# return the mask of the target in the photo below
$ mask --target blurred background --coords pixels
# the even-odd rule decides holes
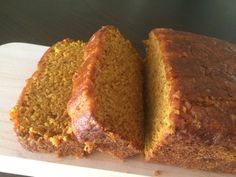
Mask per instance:
[[[103,25],[111,24],[116,26],[133,42],[135,46],[141,53],[143,49],[141,41],[147,38],[148,32],[152,29],[158,27],[166,27],[178,30],[188,31],[220,38],[236,43],[236,0],[200,0],[196,1],[192,0],[106,0],[41,0],[36,1],[24,0],[19,1],[15,0],[9,0],[7,1],[0,1],[0,44],[11,42],[25,42],[44,45],[52,45],[57,41],[66,38],[80,39],[86,41],[90,38],[91,35]]]
[[[131,40],[139,52],[143,55],[144,53],[142,45],[142,40],[146,39],[149,31],[154,28],[159,27],[166,27],[178,30],[187,31],[216,37],[236,43],[236,0],[200,0],[196,1],[192,0],[118,0],[42,0],[35,1],[29,0],[8,0],[6,1],[0,0],[0,45],[11,42],[24,42],[45,45],[51,45],[60,40],[66,38],[80,39],[86,42],[94,32],[104,25],[110,24],[117,26],[126,37]],[[0,173],[0,177],[14,176]]]

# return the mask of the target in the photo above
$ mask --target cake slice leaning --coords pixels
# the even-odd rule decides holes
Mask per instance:
[[[236,173],[236,46],[228,42],[214,38],[204,36],[185,32],[176,31],[169,29],[155,29],[150,32],[149,39],[144,43],[146,44],[145,83],[147,120],[145,130],[146,130],[145,141],[145,160],[159,162],[190,168],[194,168],[206,170]]]
[[[72,127],[75,134],[79,141],[85,143],[85,151],[89,152],[94,149],[109,153],[121,159],[140,153],[143,149],[143,111],[142,88],[143,81],[142,70],[142,61],[138,54],[132,46],[130,42],[124,38],[118,30],[112,26],[105,26],[93,35],[87,45],[85,51],[85,61],[81,66],[74,78],[73,83],[73,90],[72,97],[68,104],[68,112],[72,119]]]
[[[28,79],[20,97],[15,107],[11,111],[10,115],[14,125],[14,129],[18,139],[21,144],[30,151],[45,152],[56,152],[59,156],[70,155],[83,156],[83,145],[78,142],[72,131],[71,120],[67,113],[66,107],[72,92],[72,77],[75,72],[83,61],[83,57],[85,44],[79,41],[75,41],[67,39],[57,43],[46,51],[38,64],[37,70],[30,79]]]

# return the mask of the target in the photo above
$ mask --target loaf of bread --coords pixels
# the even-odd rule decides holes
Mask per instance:
[[[157,162],[191,168],[206,170],[236,173],[236,45],[218,39],[190,33],[177,31],[170,29],[155,29],[150,32],[149,39],[145,41],[146,58],[144,63],[129,41],[122,36],[118,29],[112,26],[105,26],[93,35],[87,45],[81,42],[67,39],[57,43],[48,50],[39,62],[37,70],[27,82],[17,104],[11,111],[11,116],[16,134],[20,143],[30,151],[45,152],[55,152],[60,156],[71,155],[81,156],[96,150],[109,153],[116,157],[123,159],[144,151],[146,161]],[[145,121],[143,110],[143,92],[145,98],[144,102],[145,108]],[[144,138],[144,122],[145,124],[145,141]]]
[[[83,145],[78,142],[72,131],[71,120],[66,111],[67,103],[71,96],[72,88],[72,79],[73,75],[83,61],[83,57],[85,45],[84,43],[67,39],[57,43],[47,51],[39,62],[37,70],[27,82],[20,97],[16,106],[11,111],[11,118],[14,124],[14,129],[20,143],[30,151],[45,152],[54,152],[61,156],[68,155],[74,155],[79,156],[83,155]]]
[[[130,42],[124,38],[116,28],[111,26],[105,26],[93,35],[87,45],[85,51],[85,61],[75,75],[73,82],[73,90],[72,97],[68,104],[68,113],[72,119],[72,125],[73,131],[80,142],[85,144],[85,151],[97,150],[110,153],[114,156],[122,159],[133,155],[139,153],[143,150],[143,105],[142,94],[143,76],[142,72],[143,64],[138,54],[132,46]]]
[[[145,143],[145,160],[152,161],[181,166],[183,167],[225,172],[236,173],[236,46],[228,42],[213,38],[185,32],[181,32],[168,29],[155,29],[150,32],[149,38],[145,43],[146,48],[145,81],[146,108],[147,112]]]

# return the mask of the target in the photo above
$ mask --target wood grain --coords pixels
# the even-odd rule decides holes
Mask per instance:
[[[32,153],[22,148],[17,141],[12,129],[12,125],[9,119],[8,113],[11,107],[15,104],[20,93],[25,83],[25,79],[29,77],[35,69],[38,61],[43,53],[48,47],[29,44],[19,43],[12,43],[0,46],[0,125],[0,171],[25,175],[40,176],[49,176],[50,174],[54,174],[54,176],[101,176],[101,177],[108,176],[116,177],[117,176],[130,177],[137,176],[153,176],[154,172],[157,170],[161,171],[161,177],[223,177],[232,177],[235,175],[226,174],[212,173],[194,170],[190,170],[169,166],[159,164],[145,163],[141,156],[132,158],[125,161],[116,160],[105,154],[99,154],[101,153],[94,154],[87,158],[79,160],[73,157],[69,157],[58,159],[52,154]]]

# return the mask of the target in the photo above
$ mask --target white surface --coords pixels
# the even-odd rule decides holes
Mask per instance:
[[[123,162],[112,158],[105,154],[93,154],[88,158],[80,160],[73,158],[75,157],[57,158],[52,154],[32,153],[22,148],[20,144],[17,141],[12,130],[12,125],[9,119],[8,113],[11,107],[15,104],[24,84],[26,79],[31,76],[32,72],[36,69],[36,65],[38,61],[47,48],[48,47],[23,43],[11,43],[0,46],[0,171],[5,172],[25,175],[38,176],[84,176],[88,177],[92,176],[107,177],[111,176],[114,177],[153,176],[155,170],[161,170],[161,177],[232,177],[236,175],[212,173],[194,170],[190,170],[157,164],[145,163],[141,157],[132,158]]]

